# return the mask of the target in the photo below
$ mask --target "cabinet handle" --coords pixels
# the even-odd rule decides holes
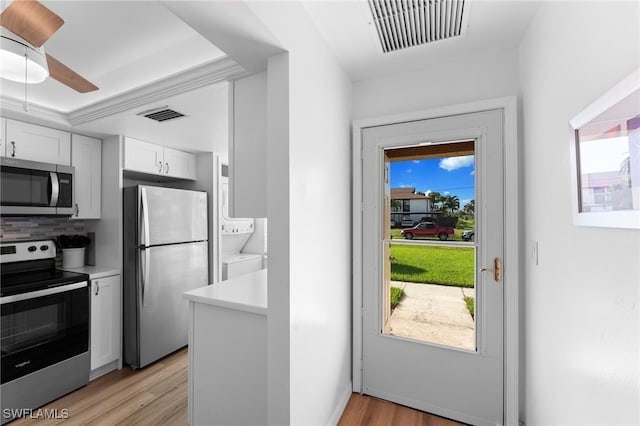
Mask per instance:
[[[99,281],[96,281],[95,284],[96,284],[95,295],[97,296],[99,293]]]
[[[169,166],[168,162],[166,163],[165,164],[165,174],[168,174],[169,172]]]
[[[16,151],[16,146],[15,141],[12,141],[10,142],[12,146],[12,152],[11,157],[15,157]]]
[[[78,217],[79,215],[79,207],[78,203],[75,203],[75,216]]]
[[[163,166],[162,161],[159,161],[158,164],[158,172],[161,173],[162,173]]]

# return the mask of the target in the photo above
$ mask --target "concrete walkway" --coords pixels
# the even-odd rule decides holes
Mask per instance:
[[[391,286],[402,288],[405,292],[405,296],[393,312],[389,321],[391,335],[471,350],[475,350],[475,325],[464,300],[464,296],[476,297],[474,289],[430,284],[421,284],[392,281]]]

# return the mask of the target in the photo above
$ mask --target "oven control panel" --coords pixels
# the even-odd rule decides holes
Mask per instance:
[[[0,246],[0,263],[5,263],[21,261],[55,258],[56,254],[56,246],[54,240],[41,240],[37,241],[3,242]]]

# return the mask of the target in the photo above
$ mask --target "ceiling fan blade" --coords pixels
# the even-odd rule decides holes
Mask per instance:
[[[64,20],[40,3],[34,0],[14,0],[0,15],[0,25],[30,43],[37,48],[41,47],[44,43],[54,33],[64,24]]]
[[[46,56],[49,69],[50,78],[51,77],[65,85],[81,93],[85,93],[98,90],[97,86],[87,80],[47,53]]]

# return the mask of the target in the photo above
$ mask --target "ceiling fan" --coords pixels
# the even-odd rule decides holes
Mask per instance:
[[[44,51],[43,44],[64,24],[64,20],[36,0],[14,0],[0,15],[0,24],[2,28],[1,45],[2,60],[8,65],[11,59],[21,62],[22,75],[10,76],[4,76],[9,79],[32,83],[43,81],[47,75],[80,93],[85,93],[98,90],[96,86]],[[26,71],[30,69],[37,71],[33,77],[26,77]]]

